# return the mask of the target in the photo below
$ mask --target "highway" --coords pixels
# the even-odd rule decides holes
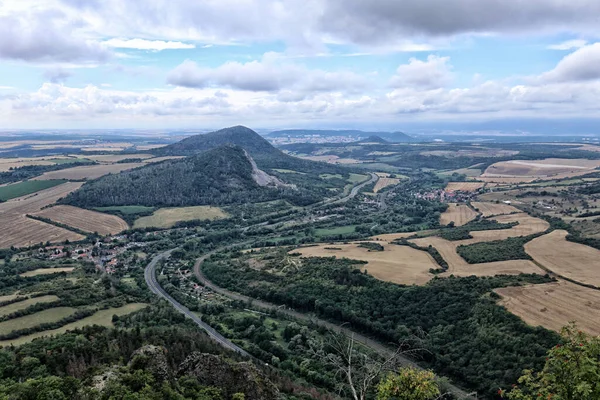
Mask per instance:
[[[197,325],[207,333],[211,339],[215,341],[220,345],[224,347],[240,354],[246,357],[251,357],[248,353],[224,337],[210,326],[201,320],[201,318],[184,306],[178,302],[172,297],[161,287],[156,278],[156,267],[159,262],[160,261],[168,258],[175,249],[170,249],[154,257],[145,269],[145,279],[146,283],[152,292],[168,301],[175,309],[194,321]]]

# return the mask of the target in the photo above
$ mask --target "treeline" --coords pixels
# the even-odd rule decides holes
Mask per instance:
[[[466,245],[459,245],[456,249],[457,253],[466,261],[470,264],[484,263],[497,261],[520,260],[529,260],[533,259],[525,252],[524,244],[532,240],[536,235],[513,237],[502,240],[497,240],[477,243]]]
[[[447,240],[455,241],[468,239],[472,239],[471,231],[481,231],[492,230],[509,229],[519,224],[518,222],[500,223],[495,220],[476,220],[460,227],[441,230],[440,236]]]
[[[444,272],[448,270],[449,266],[443,257],[436,248],[431,245],[426,246],[428,247],[420,246],[410,241],[406,238],[402,238],[393,242],[393,244],[400,245],[408,246],[417,250],[425,251],[431,255],[440,267],[439,269],[430,269],[430,273],[440,273]]]
[[[380,281],[353,268],[354,261],[331,258],[305,258],[301,269],[278,275],[256,270],[234,261],[204,262],[203,269],[207,276],[217,284],[255,298],[267,300],[276,304],[284,304],[304,312],[313,312],[323,318],[339,323],[346,323],[353,328],[372,335],[385,342],[397,342],[421,331],[427,334],[427,348],[430,352],[424,360],[437,371],[489,397],[493,397],[499,387],[509,387],[520,375],[522,370],[541,367],[547,349],[559,342],[557,334],[541,328],[530,327],[517,317],[495,303],[492,289],[505,286],[549,282],[551,278],[534,275],[434,279],[428,285],[405,287]]]
[[[69,163],[61,163],[53,165],[40,165],[24,166],[0,173],[0,184],[4,184],[9,183],[27,180],[34,177],[41,175],[46,172],[55,171],[79,166],[95,164],[95,162],[82,160],[80,161]]]

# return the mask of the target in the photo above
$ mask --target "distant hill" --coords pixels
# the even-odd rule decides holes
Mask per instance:
[[[287,184],[253,166],[253,161],[245,150],[238,146],[229,146],[225,145],[183,159],[166,161],[113,175],[109,175],[87,183],[80,189],[70,194],[62,202],[87,208],[105,206],[138,205],[160,207],[203,205],[222,205],[249,202],[260,202],[283,198],[295,204],[309,204],[322,198],[313,192]]]
[[[316,135],[323,137],[329,137],[342,136],[358,138],[363,138],[371,136],[377,136],[391,142],[410,142],[414,139],[402,132],[369,132],[358,130],[314,130],[292,129],[287,130],[280,130],[271,132],[265,136],[272,138],[277,137],[302,137]]]
[[[381,137],[376,135],[372,135],[365,139],[359,141],[358,143],[372,143],[385,144],[390,142],[386,140]]]

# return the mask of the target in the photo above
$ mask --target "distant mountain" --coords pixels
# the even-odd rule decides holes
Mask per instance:
[[[385,144],[390,142],[377,135],[372,135],[365,139],[359,141],[358,143],[372,143]]]
[[[283,137],[290,137],[299,138],[312,136],[331,137],[343,136],[353,138],[364,138],[372,136],[376,136],[392,142],[409,142],[414,140],[414,139],[402,132],[369,132],[358,130],[312,130],[290,129],[288,130],[280,130],[271,132],[265,136],[270,138]]]
[[[172,160],[150,165],[113,175],[109,175],[87,183],[80,189],[71,194],[62,202],[87,208],[105,206],[138,205],[161,207],[202,205],[222,205],[249,202],[260,202],[283,198],[297,204],[306,204],[319,200],[314,194],[287,184],[257,168],[249,154],[239,146],[229,146],[225,145],[182,159]]]

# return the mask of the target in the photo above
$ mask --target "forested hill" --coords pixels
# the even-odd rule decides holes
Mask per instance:
[[[86,184],[80,189],[72,193],[63,200],[64,203],[85,207],[132,205],[139,205],[160,207],[169,206],[215,205],[221,205],[248,202],[258,202],[284,198],[296,204],[309,204],[322,198],[313,192],[300,188],[288,187],[261,187],[253,178],[251,161],[240,146],[222,146],[197,155],[150,165],[113,175],[108,175]]]
[[[372,135],[367,138],[360,141],[357,143],[373,143],[386,144],[390,142],[386,140],[381,137],[376,135]]]

